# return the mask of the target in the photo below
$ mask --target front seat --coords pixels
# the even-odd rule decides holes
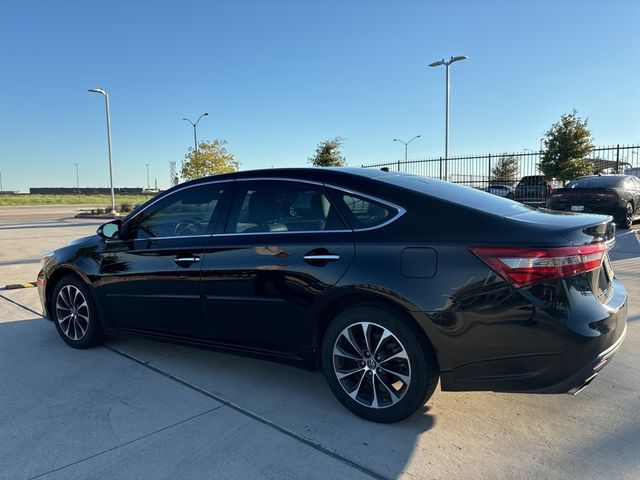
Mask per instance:
[[[256,224],[256,226],[244,230],[244,233],[288,231],[286,225],[279,223],[280,214],[275,195],[269,191],[256,191],[250,196],[248,207],[248,222]]]

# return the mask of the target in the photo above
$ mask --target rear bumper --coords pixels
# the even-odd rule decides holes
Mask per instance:
[[[601,352],[587,365],[570,377],[564,381],[539,390],[526,391],[529,393],[550,394],[561,393],[577,394],[591,382],[609,362],[610,360],[621,347],[627,332],[627,327],[625,323],[623,332],[613,345]]]
[[[628,301],[627,292],[619,281],[614,279],[612,283],[612,293],[606,305],[601,304],[592,296],[584,296],[577,292],[576,296],[583,299],[583,303],[574,302],[568,311],[551,319],[540,310],[534,309],[528,323],[507,323],[503,328],[509,328],[509,333],[504,335],[506,345],[501,355],[490,356],[486,351],[483,358],[455,366],[450,370],[441,372],[442,389],[453,391],[484,391],[549,394],[554,393],[577,393],[602,371],[622,345],[627,329]],[[499,334],[495,329],[493,336]]]

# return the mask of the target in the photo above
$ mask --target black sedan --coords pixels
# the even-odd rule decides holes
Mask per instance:
[[[579,177],[569,182],[565,188],[555,189],[548,201],[547,207],[554,210],[608,214],[614,216],[618,225],[623,228],[630,228],[634,220],[640,218],[640,179],[632,175],[596,175]]]
[[[147,202],[124,219],[102,225],[95,234],[46,255],[37,283],[44,310],[64,341],[74,348],[86,348],[102,343],[108,335],[129,334],[276,360],[309,368],[321,368],[334,394],[350,411],[373,421],[392,422],[405,418],[425,403],[440,382],[442,390],[483,390],[544,393],[576,392],[591,381],[618,349],[626,332],[627,292],[614,275],[606,251],[616,229],[610,217],[543,212],[485,192],[419,176],[364,169],[275,169],[219,175],[178,185]]]

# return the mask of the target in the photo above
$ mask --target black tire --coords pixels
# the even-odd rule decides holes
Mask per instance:
[[[321,361],[324,374],[333,393],[346,408],[360,417],[376,422],[385,423],[397,422],[410,416],[429,399],[435,390],[439,377],[437,360],[432,347],[419,327],[409,319],[405,318],[386,306],[368,303],[352,307],[336,316],[327,329],[322,341]],[[338,372],[349,372],[353,369],[359,369],[339,379]],[[402,357],[401,350],[406,351],[406,360]],[[366,357],[367,348],[374,349]],[[380,340],[388,331],[391,335]],[[364,340],[365,329],[369,338]],[[351,395],[346,390],[352,386]],[[348,334],[355,344],[347,339]],[[408,383],[401,378],[409,379]]]
[[[627,229],[631,228],[633,221],[634,208],[632,202],[627,202],[620,218],[620,228]]]
[[[509,199],[513,200],[515,199],[514,194],[510,192],[511,193],[508,193],[506,197]]]
[[[79,278],[73,275],[67,275],[59,280],[54,289],[51,301],[51,317],[60,336],[70,347],[81,349],[89,348],[104,343],[105,336],[97,312],[93,298],[89,289]]]

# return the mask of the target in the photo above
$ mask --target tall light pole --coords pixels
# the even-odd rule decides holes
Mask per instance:
[[[197,121],[195,123],[191,121],[191,120],[187,118],[183,118],[183,120],[188,122],[192,125],[194,133],[194,148],[195,148],[194,152],[197,152],[198,148],[197,137],[197,131],[196,133],[197,126],[199,122],[204,116],[208,116],[208,113],[204,113],[202,114],[201,114]]]
[[[111,134],[110,123],[109,96],[108,92],[104,90],[99,88],[89,89],[89,92],[97,93],[103,95],[105,99],[106,111],[107,130],[108,142],[109,164],[110,187],[111,193],[111,213],[114,214],[116,213],[115,206],[115,196],[113,182],[112,154]]]
[[[78,163],[74,163],[76,172],[76,181],[77,189],[79,192],[79,174]]]
[[[4,191],[3,190],[2,179],[2,173],[0,169],[0,192]]]
[[[449,68],[450,65],[455,62],[468,59],[468,56],[454,56],[456,57],[451,57],[449,61],[442,60],[431,63],[428,67],[435,67],[443,65],[446,67],[446,101],[445,124],[445,149],[444,178],[448,178],[448,154],[449,132],[449,107],[450,91]],[[441,163],[440,171],[440,175],[442,179],[442,165]]]
[[[408,149],[408,144],[409,144],[414,140],[421,137],[421,135],[416,135],[408,141],[406,142],[400,139],[396,138],[393,139],[393,141],[401,142],[405,147],[405,163],[407,163],[408,157],[408,153],[407,155]],[[398,170],[400,170],[400,162],[398,162]]]
[[[146,165],[147,181],[147,190],[150,190],[149,175],[149,165],[148,163],[144,164]]]

